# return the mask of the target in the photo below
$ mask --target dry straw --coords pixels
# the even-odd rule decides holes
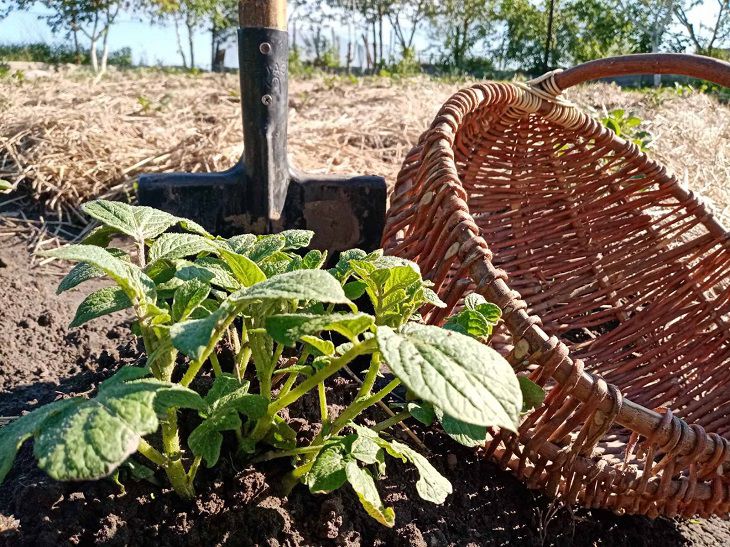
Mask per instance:
[[[222,170],[230,166],[242,152],[238,82],[236,74],[191,76],[153,71],[115,72],[97,83],[87,74],[61,71],[19,84],[13,77],[0,80],[0,177],[19,183],[57,220],[80,222],[78,204],[95,197],[121,198],[129,194],[138,175],[145,172]],[[290,92],[290,155],[294,165],[317,173],[379,174],[392,183],[404,156],[430,122],[440,105],[464,83],[443,83],[424,77],[401,80],[373,79],[354,81],[334,77],[292,81]],[[722,181],[727,180],[730,135],[728,109],[701,93],[680,97],[671,91],[655,95],[621,92],[616,86],[592,85],[573,92],[571,98],[601,114],[604,109],[629,108],[644,118],[657,139],[652,153],[692,185],[724,207],[729,201]]]

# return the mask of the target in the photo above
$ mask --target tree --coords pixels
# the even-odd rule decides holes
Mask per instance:
[[[563,33],[567,26],[563,24],[561,6],[557,1],[553,7],[553,20],[551,32],[548,37],[548,13],[528,0],[503,0],[499,8],[498,16],[504,24],[503,44],[501,54],[503,65],[515,65],[531,73],[541,72],[552,66],[558,65],[567,55],[565,48],[566,44]]]
[[[431,26],[431,33],[432,39],[439,41],[444,54],[442,60],[462,69],[469,54],[474,50],[475,46],[481,42],[490,34],[491,24],[495,18],[496,9],[493,0],[434,0],[429,7],[428,16]]]
[[[388,17],[391,27],[400,47],[402,58],[412,54],[415,36],[421,22],[425,20],[428,14],[428,10],[431,0],[400,0],[393,2],[388,12]]]
[[[226,44],[234,33],[237,25],[238,4],[237,0],[146,0],[147,11],[151,14],[152,18],[161,21],[172,21],[175,27],[178,46],[178,51],[181,56],[182,63],[185,68],[195,68],[196,64],[194,46],[194,39],[196,32],[207,27],[211,34],[211,66],[214,71],[222,71]],[[183,47],[183,39],[180,33],[180,26],[185,26],[187,37],[187,46]]]
[[[703,55],[716,56],[719,52],[719,46],[725,44],[730,37],[730,0],[715,0],[717,10],[714,21],[709,24],[700,23],[696,26],[691,22],[687,12],[700,4],[700,0],[693,0],[687,4],[677,3],[674,8],[674,13],[678,21],[684,28],[696,52]]]
[[[100,74],[105,72],[107,68],[108,52],[108,38],[110,28],[122,8],[123,0],[40,0],[39,2],[51,12],[47,15],[40,15],[40,19],[45,20],[53,32],[62,33],[73,38],[77,57],[80,61],[81,51],[79,41],[79,35],[85,36],[89,41],[89,46],[91,63],[95,72]],[[9,3],[11,9],[28,10],[37,0],[14,0]],[[102,50],[100,58],[98,50],[100,41]]]
[[[384,23],[398,2],[394,0],[329,0],[330,6],[344,11],[348,15],[357,17],[364,30],[362,36],[374,73],[383,66],[385,61],[384,50]]]
[[[640,2],[621,0],[570,0],[564,10],[563,22],[570,28],[565,34],[568,39],[567,53],[571,63],[576,64],[599,58],[647,51],[651,46],[652,32],[647,13]]]
[[[220,0],[213,1],[209,11],[209,15],[211,38],[211,67],[214,72],[222,72],[224,68],[225,54],[225,47],[229,40],[235,35],[238,21],[238,0]]]

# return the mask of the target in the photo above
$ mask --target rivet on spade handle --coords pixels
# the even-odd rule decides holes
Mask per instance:
[[[375,176],[348,176],[307,175],[290,168],[287,159],[288,68],[288,37],[286,29],[286,2],[282,0],[240,0],[238,42],[244,145],[244,154],[234,167],[221,173],[183,173],[144,175],[140,177],[138,195],[140,203],[161,208],[175,214],[196,220],[211,230],[224,235],[248,232],[267,233],[290,228],[305,228],[314,230],[316,234],[313,246],[334,251],[355,247],[371,250],[379,246],[383,228],[386,203],[386,186],[383,178]]]

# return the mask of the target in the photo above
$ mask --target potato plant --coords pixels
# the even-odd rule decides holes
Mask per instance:
[[[81,243],[49,251],[46,255],[78,263],[59,284],[59,293],[101,276],[114,282],[89,294],[79,306],[72,327],[119,310],[129,309],[134,313],[133,332],[144,341],[146,366],[124,367],[100,385],[95,396],[62,399],[31,412],[0,429],[0,482],[6,476],[21,445],[32,437],[38,465],[56,480],[91,480],[108,476],[124,465],[140,469],[140,461],[165,473],[172,488],[185,499],[194,496],[195,479],[201,465],[216,466],[226,434],[237,443],[236,457],[254,461],[283,457],[293,462],[287,486],[303,483],[314,493],[329,492],[349,483],[370,516],[391,527],[395,514],[380,499],[374,478],[384,473],[388,457],[412,463],[421,475],[415,487],[423,499],[442,504],[452,487],[421,453],[387,435],[388,428],[411,416],[428,424],[437,418],[450,436],[468,446],[485,442],[488,426],[515,430],[524,404],[519,382],[506,359],[474,338],[488,337],[501,312],[476,294],[467,298],[465,308],[441,328],[418,323],[418,309],[425,304],[444,306],[422,277],[417,266],[405,260],[357,250],[343,252],[333,269],[324,269],[326,253],[305,250],[314,234],[300,229],[264,236],[215,237],[195,223],[155,209],[99,200],[85,205],[85,212],[102,224]],[[367,366],[359,391],[338,416],[329,415],[324,383],[357,360]],[[301,444],[281,413],[310,392],[320,399],[321,429],[312,442]],[[402,384],[409,399],[395,416],[368,429],[359,418],[364,411],[387,397]],[[122,236],[132,241],[127,250],[110,247],[111,240]],[[191,433],[183,440],[178,422],[181,415],[193,421],[183,428]],[[221,363],[218,350],[225,344],[235,356]],[[195,381],[202,374],[214,376],[212,382]],[[361,311],[355,302],[365,302],[372,313]]]

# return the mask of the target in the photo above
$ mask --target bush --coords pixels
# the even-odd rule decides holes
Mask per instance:
[[[73,46],[69,44],[62,44],[54,45],[43,43],[28,43],[26,44],[0,44],[0,63],[13,61],[26,62],[40,62],[50,64],[76,64],[91,65],[90,50],[84,49],[77,55]],[[131,48],[125,47],[109,52],[108,64],[121,67],[127,68],[132,66],[132,55]]]

